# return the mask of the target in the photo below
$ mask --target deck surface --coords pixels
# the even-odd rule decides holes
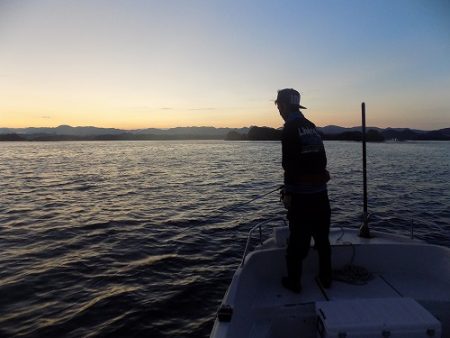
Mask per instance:
[[[351,263],[364,268],[374,277],[365,283],[360,285],[334,280],[330,289],[323,289],[316,280],[318,260],[316,251],[312,249],[303,264],[302,291],[299,295],[284,288],[281,284],[281,278],[286,275],[285,260],[285,248],[282,244],[284,233],[279,238],[265,244],[262,250],[257,250],[248,256],[243,269],[239,269],[233,281],[236,285],[225,301],[236,310],[233,319],[233,324],[229,326],[224,335],[215,337],[299,337],[298,332],[302,332],[302,338],[316,337],[316,326],[317,316],[315,312],[315,302],[329,302],[360,299],[393,299],[412,298],[442,323],[442,337],[450,337],[450,250],[411,241],[407,239],[397,241],[389,235],[385,238],[380,237],[375,240],[360,239],[352,232],[340,233],[336,230],[331,236],[333,245],[332,249],[333,269],[340,269]]]

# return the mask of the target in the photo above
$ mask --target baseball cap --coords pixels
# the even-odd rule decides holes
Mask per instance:
[[[300,104],[300,100],[301,96],[299,92],[296,90],[291,88],[287,88],[278,91],[277,98],[275,101],[276,105],[278,103],[286,103],[288,104],[297,106],[299,108],[304,109],[308,109]]]

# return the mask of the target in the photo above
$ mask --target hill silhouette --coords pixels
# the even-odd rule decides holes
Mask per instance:
[[[99,128],[91,126],[81,127],[72,127],[65,124],[54,128],[0,128],[0,141],[67,141],[90,140],[182,140],[186,139],[211,140],[219,139],[234,140],[279,140],[281,136],[281,129],[253,126],[249,128],[182,127],[163,129],[152,128],[133,130],[124,130],[112,128]],[[416,140],[450,140],[450,128],[428,131],[405,128],[389,128],[367,127],[367,141],[376,141],[393,140],[397,141]],[[349,128],[332,125],[317,128],[325,140],[345,140],[360,141],[362,137],[361,126]]]

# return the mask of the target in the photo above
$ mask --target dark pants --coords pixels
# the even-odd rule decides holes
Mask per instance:
[[[310,246],[311,237],[313,237],[315,242],[315,247],[318,251],[319,261],[319,278],[322,280],[331,280],[331,249],[329,240],[330,218],[331,214],[329,201],[327,191],[315,194],[293,194],[290,208],[288,210],[288,215],[290,234],[288,244],[286,257],[288,277],[294,281],[300,282],[302,271],[302,262],[307,256]]]

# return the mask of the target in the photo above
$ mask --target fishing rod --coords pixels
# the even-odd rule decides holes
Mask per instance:
[[[219,212],[214,216],[220,216],[227,213],[238,209],[253,202],[266,196],[278,190],[280,190],[285,186],[283,185],[279,186],[278,186],[274,189],[270,190],[270,191],[263,194],[257,196],[245,202],[241,203],[237,203],[227,207],[225,209],[221,208],[215,211]]]
[[[230,205],[224,209],[223,207],[215,210],[216,211],[212,211],[212,216],[208,217],[203,221],[209,221],[222,215],[227,213],[238,209],[255,201],[256,200],[260,199],[276,191],[281,189],[285,186],[283,185],[279,186],[278,185],[275,189],[271,189],[271,190],[265,193],[259,195],[249,200],[242,203],[237,203]],[[192,228],[196,227],[198,225],[197,223],[192,225],[185,228],[184,229],[185,231]]]

